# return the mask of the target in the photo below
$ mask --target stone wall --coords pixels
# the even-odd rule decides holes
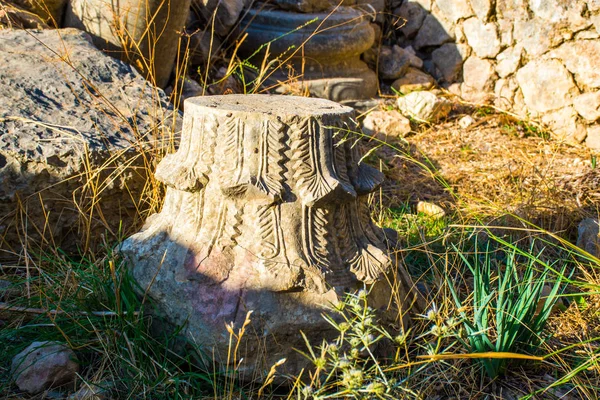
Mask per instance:
[[[592,148],[600,149],[600,126],[597,122],[600,115],[600,0],[406,0],[392,11],[399,19],[399,27],[398,44],[402,47],[412,46],[425,61],[424,69],[436,78],[441,85],[466,100],[478,103],[489,103],[523,117],[535,119],[547,125],[558,138],[579,143],[584,142]]]

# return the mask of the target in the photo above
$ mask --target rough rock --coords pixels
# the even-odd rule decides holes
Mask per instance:
[[[215,357],[217,362],[226,362],[231,340],[224,324],[234,324],[235,331],[241,327],[248,311],[253,310],[251,334],[245,335],[240,347],[244,361],[240,375],[254,380],[283,357],[287,360],[277,372],[295,374],[312,363],[296,351],[304,342],[300,330],[311,340],[330,340],[339,333],[322,316],[330,305],[339,304],[344,292],[368,286],[365,292],[371,306],[385,319],[398,316],[396,307],[408,311],[412,300],[419,300],[418,294],[412,290],[412,280],[385,247],[384,232],[370,220],[366,199],[383,181],[383,173],[363,163],[354,140],[345,140],[339,129],[355,130],[353,109],[327,100],[303,97],[258,95],[200,96],[187,101],[182,142],[178,150],[163,159],[156,170],[156,177],[168,186],[162,211],[150,219],[143,230],[123,242],[122,251],[129,260],[133,276],[161,313],[176,324],[184,326],[182,333]],[[399,295],[399,303],[388,308],[392,287]],[[411,323],[407,315],[401,323]]]
[[[431,13],[437,16],[447,19],[455,24],[459,20],[467,18],[473,15],[473,12],[467,1],[445,0],[435,0],[435,5],[439,8],[440,14],[436,15],[438,13]]]
[[[600,11],[600,0],[586,0],[587,7],[590,12],[593,12]]]
[[[456,82],[459,77],[462,70],[463,61],[469,56],[469,47],[462,44],[446,43],[432,52],[432,60],[436,67],[441,72],[443,79],[447,82]]]
[[[174,104],[178,105],[183,112],[184,108],[185,100],[192,97],[201,96],[205,94],[204,88],[197,82],[193,79],[187,76],[178,79],[176,91],[177,90],[178,97],[172,100]],[[175,88],[170,86],[165,89],[165,94],[171,97]]]
[[[475,122],[475,121],[472,116],[467,115],[462,117],[461,118],[459,121],[459,126],[464,129],[465,129],[474,124]]]
[[[592,92],[588,93],[584,93],[574,98],[573,105],[578,114],[585,118],[589,122],[594,122],[600,119],[600,92]]]
[[[501,44],[501,45],[507,47],[514,45],[513,26],[513,22],[507,19],[498,19],[497,22]]]
[[[439,19],[429,13],[426,17],[421,27],[414,40],[414,47],[418,50],[424,47],[433,46],[438,46],[451,41],[454,39],[453,28],[452,24],[449,23],[442,19]]]
[[[584,250],[588,253],[595,257],[600,257],[600,222],[596,219],[591,218],[587,218],[582,220],[578,226],[578,236],[576,244],[580,248]]]
[[[368,114],[363,121],[363,132],[368,135],[377,137],[380,139],[384,140],[388,137],[403,137],[407,135],[411,132],[411,128],[410,121],[399,112],[395,110],[389,111],[373,111]]]
[[[544,113],[550,111],[559,109],[572,104],[572,99],[580,93],[567,69],[557,60],[533,60],[517,71],[516,77],[524,97],[525,102],[529,110],[535,113]]]
[[[567,68],[571,73],[575,74],[575,78],[579,85],[583,85],[592,88],[600,88],[600,70],[598,67],[600,64],[600,40],[583,40],[565,43],[550,53],[548,57],[561,59]]]
[[[397,102],[399,109],[402,114],[413,118],[420,121],[429,122],[434,122],[447,116],[451,109],[451,103],[445,99],[441,98],[430,92],[421,91],[419,92],[412,92],[404,96],[398,98]]]
[[[53,27],[60,27],[63,20],[66,5],[68,1],[66,0],[12,0],[12,3],[27,11],[39,16],[42,19],[49,25]]]
[[[432,0],[407,0],[418,4],[422,7],[422,8],[428,11],[431,11],[432,7]]]
[[[528,0],[502,0],[496,2],[496,10],[500,17],[511,20],[520,20],[524,19],[528,17]]]
[[[2,66],[0,100],[0,248],[19,253],[21,238],[26,232],[31,243],[41,240],[40,233],[44,232],[49,242],[72,249],[100,243],[103,235],[117,234],[121,221],[126,229],[135,229],[138,205],[146,183],[140,152],[146,139],[158,142],[171,130],[173,111],[162,91],[152,86],[130,66],[104,54],[93,46],[87,34],[74,29],[36,31],[0,30],[0,62]],[[28,209],[21,214],[19,204]],[[63,60],[68,53],[69,65]],[[26,224],[20,219],[28,216]],[[27,225],[28,232],[20,230]]]
[[[507,79],[498,79],[495,84],[494,92],[495,94],[495,98],[494,105],[499,108],[503,110],[510,110],[513,108],[515,95],[518,89],[518,85],[515,79],[512,77]]]
[[[70,0],[67,5],[64,26],[77,28],[91,34],[96,47],[108,52],[111,56],[120,58],[136,66],[141,74],[163,89],[168,85],[178,51],[178,42],[185,25],[190,9],[190,0],[171,1],[155,0],[121,0],[117,2],[102,0]]]
[[[5,28],[32,29],[48,29],[49,27],[41,17],[29,11],[10,2],[0,2],[0,29]]]
[[[586,11],[586,7],[582,1],[566,0],[531,0],[529,3],[529,8],[535,16],[543,20],[553,23],[557,23],[564,22],[568,23],[569,28],[575,31],[584,29],[590,25],[590,22],[582,16]]]
[[[518,20],[514,22],[514,27],[513,31],[514,39],[517,43],[523,46],[529,56],[533,58],[541,55],[545,53],[553,47],[559,44],[566,38],[562,36],[565,32],[561,27],[551,23],[537,19],[530,20]]]
[[[428,90],[432,88],[435,82],[435,80],[428,74],[417,69],[413,68],[409,68],[405,75],[392,83],[391,87],[397,91],[402,94],[407,94],[411,92],[417,91]]]
[[[421,27],[428,13],[419,3],[412,1],[405,1],[401,6],[394,11],[394,15],[402,19],[398,24],[403,24],[399,31],[407,37],[413,37]]]
[[[79,367],[77,359],[73,351],[63,344],[56,342],[47,342],[34,342],[29,346],[13,358],[11,368],[11,375],[19,389],[31,394],[35,394],[52,387],[63,385],[72,382],[76,377]]]
[[[407,47],[403,49],[408,53],[410,66],[419,69],[423,68],[424,63],[422,59],[416,55],[416,52],[412,46]]]
[[[416,208],[418,213],[421,213],[428,216],[433,217],[437,219],[443,218],[446,214],[443,208],[433,203],[423,201],[419,201]]]
[[[379,75],[381,79],[397,79],[402,76],[403,76],[410,66],[411,55],[403,49],[396,45],[391,48],[386,46],[381,48],[379,55],[378,69]]]
[[[463,31],[467,39],[468,44],[472,47],[476,55],[481,58],[494,58],[500,51],[501,45],[495,23],[482,23],[478,18],[470,18],[463,23]]]
[[[223,37],[227,36],[241,15],[245,2],[244,0],[228,0],[224,1],[218,0],[192,0],[191,3],[193,11],[206,22],[205,26],[212,26],[212,20],[214,15],[214,30],[219,36]],[[317,3],[321,4],[325,3],[329,6],[328,1],[320,1],[302,0],[298,1],[294,0],[288,1],[280,0],[276,2],[281,5],[288,4],[292,9],[295,3],[305,5],[312,7],[313,3]],[[322,10],[313,10],[307,12],[318,11]]]
[[[463,66],[463,93],[465,85],[470,91],[481,92],[491,92],[495,78],[495,72],[493,64],[489,61],[475,56],[470,56],[465,62]]]
[[[560,140],[564,140],[569,143],[575,144],[579,144],[586,138],[587,132],[586,127],[577,122],[577,112],[570,106],[543,115],[541,119],[544,124],[548,126],[553,133],[555,138]]]
[[[492,10],[492,0],[470,0],[470,4],[476,15],[481,21],[486,22],[488,19]]]
[[[600,126],[598,125],[594,125],[592,126],[588,126],[587,129],[587,133],[586,140],[585,142],[588,147],[595,150],[600,150]]]
[[[495,68],[497,73],[502,79],[512,74],[517,70],[520,65],[522,57],[522,50],[521,46],[517,46],[508,48],[497,55],[496,59],[497,63]]]

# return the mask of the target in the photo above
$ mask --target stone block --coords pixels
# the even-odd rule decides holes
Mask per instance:
[[[454,29],[454,25],[445,20],[436,18],[434,15],[428,14],[414,40],[414,47],[418,50],[425,47],[434,46],[438,46],[451,41],[455,38],[453,31]]]
[[[579,144],[586,138],[587,132],[586,127],[577,122],[577,114],[572,107],[566,107],[559,110],[550,112],[542,116],[542,122],[549,127],[556,139],[563,140],[572,144]]]
[[[435,4],[439,10],[439,13],[434,7],[432,10],[433,15],[439,18],[443,18],[453,23],[455,23],[460,20],[468,18],[474,14],[467,0],[435,0]]]
[[[448,100],[441,98],[430,92],[424,91],[417,92],[412,92],[404,96],[398,98],[397,102],[399,109],[402,114],[422,122],[435,122],[447,116],[451,110],[451,104]]]
[[[576,41],[566,42],[559,47],[551,51],[548,55],[549,58],[556,58],[561,60],[570,72],[574,74],[578,85],[590,88],[600,88],[600,70],[598,67],[600,64],[600,40],[582,40]]]
[[[470,18],[463,22],[462,28],[468,43],[478,57],[483,58],[494,58],[500,51],[501,45],[495,23],[484,23],[476,18]]]
[[[496,71],[501,78],[504,78],[514,73],[519,67],[521,62],[523,49],[518,44],[517,46],[508,48],[499,54],[496,58]]]
[[[584,93],[574,98],[573,105],[578,114],[582,116],[586,120],[589,122],[594,122],[600,119],[600,92],[591,92],[589,93]]]
[[[493,9],[492,4],[492,0],[470,0],[470,4],[476,15],[481,21],[486,23]]]
[[[428,74],[417,69],[413,68],[409,68],[405,75],[392,83],[391,87],[398,91],[399,93],[403,94],[407,94],[414,91],[418,91],[429,90],[434,86],[435,82],[434,78]]]
[[[469,55],[470,49],[467,45],[450,43],[447,43],[432,51],[432,60],[436,67],[441,73],[444,80],[449,83],[456,82],[461,75],[462,65]]]
[[[428,13],[419,3],[412,1],[407,1],[394,11],[394,15],[402,19],[397,23],[403,24],[399,31],[407,37],[411,38],[416,34],[421,27]]]
[[[410,120],[405,117],[399,112],[395,110],[389,111],[373,111],[368,114],[363,121],[363,132],[368,135],[376,137],[382,140],[386,140],[388,137],[393,138],[403,137],[409,134],[411,130]]]

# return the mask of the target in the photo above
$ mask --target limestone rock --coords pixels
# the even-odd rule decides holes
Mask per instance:
[[[600,11],[600,0],[586,0],[588,10],[592,12]]]
[[[102,235],[116,233],[121,223],[128,229],[135,229],[138,203],[146,185],[140,154],[149,139],[159,145],[162,135],[171,129],[173,111],[162,91],[152,86],[129,65],[105,55],[91,44],[88,35],[75,29],[36,31],[0,30],[0,62],[2,66],[0,100],[0,248],[18,252],[21,245],[20,238],[26,233],[32,244],[41,240],[40,233],[45,232],[45,240],[71,250],[102,242]],[[27,207],[27,222],[21,221],[20,205]],[[63,61],[68,54],[69,64]],[[26,224],[28,232],[21,231]]]
[[[381,79],[397,79],[402,76],[403,76],[410,66],[411,55],[403,49],[396,45],[391,48],[386,46],[382,47],[379,54],[378,71]]]
[[[470,18],[463,23],[463,30],[469,44],[477,56],[481,58],[494,58],[500,51],[500,42],[495,23],[483,23],[476,18]]]
[[[600,92],[592,92],[588,93],[584,93],[574,98],[573,105],[578,114],[585,118],[589,122],[594,122],[600,119]]]
[[[578,84],[586,86],[590,88],[600,88],[600,70],[597,68],[600,63],[600,40],[584,40],[565,43],[550,53],[548,57],[561,59],[567,68],[571,73],[575,74],[575,78]]]
[[[419,3],[412,1],[405,1],[400,7],[394,10],[394,14],[402,20],[397,23],[403,24],[399,31],[407,37],[413,37],[421,27],[425,18],[429,14]]]
[[[600,150],[600,126],[598,125],[592,125],[587,127],[586,146],[592,149],[596,150]]]
[[[524,100],[529,110],[535,113],[544,113],[550,111],[559,109],[572,104],[572,99],[579,94],[579,91],[565,67],[557,60],[533,60],[517,71],[516,77],[524,97]]]
[[[550,128],[556,139],[563,140],[569,143],[575,144],[579,144],[586,138],[587,132],[587,128],[577,122],[577,114],[572,107],[565,107],[559,110],[547,113],[542,116],[542,122]]]
[[[187,19],[190,7],[190,0],[169,1],[157,0],[122,0],[115,2],[100,0],[70,0],[67,7],[64,26],[73,27],[90,33],[97,47],[136,66],[141,74],[163,89],[168,85],[178,50],[178,41]]]
[[[518,89],[518,85],[513,77],[506,79],[499,79],[496,81],[494,90],[495,96],[494,105],[499,108],[503,110],[512,110],[514,103],[515,95]]]
[[[410,66],[419,69],[423,68],[424,63],[422,59],[416,55],[416,52],[412,46],[407,46],[409,47],[404,48],[409,57],[409,62]]]
[[[449,83],[456,82],[458,79],[462,70],[463,63],[469,55],[469,47],[462,44],[446,43],[432,52],[432,60],[436,67],[441,73],[444,80]]]
[[[522,49],[519,45],[514,47],[508,48],[496,56],[497,63],[495,69],[498,74],[502,79],[512,74],[517,70],[520,65],[522,56]]]
[[[565,39],[562,35],[566,32],[560,26],[538,19],[532,19],[530,20],[518,20],[514,22],[514,27],[513,31],[514,39],[517,43],[523,46],[529,56],[533,58],[541,55],[545,53],[553,47],[560,44]]]
[[[133,276],[161,313],[174,323],[184,325],[182,333],[215,357],[218,363],[226,363],[231,339],[224,325],[234,323],[236,331],[244,321],[248,311],[253,310],[251,327],[240,346],[244,360],[238,372],[247,379],[256,379],[282,358],[288,359],[277,372],[295,374],[312,363],[293,349],[303,347],[302,330],[309,340],[329,340],[339,333],[322,317],[329,305],[339,303],[344,292],[368,286],[370,305],[386,318],[399,312],[388,306],[391,293],[390,278],[399,294],[398,308],[409,310],[413,300],[419,300],[407,273],[397,265],[385,247],[384,234],[370,219],[366,196],[381,184],[383,176],[379,171],[362,163],[354,135],[346,132],[355,132],[354,110],[327,100],[303,97],[258,95],[201,96],[187,100],[182,143],[178,150],[163,159],[156,170],[156,178],[167,185],[164,208],[149,220],[143,230],[122,243],[122,251],[129,260]]]
[[[419,201],[417,205],[417,212],[438,219],[443,218],[446,214],[443,208],[433,203],[423,201]]]
[[[492,91],[495,78],[495,72],[493,64],[489,61],[475,56],[470,56],[465,62],[463,66],[463,92],[465,91],[464,87],[466,86],[469,90],[476,92],[490,92]]]
[[[514,42],[513,33],[513,21],[506,19],[498,19],[497,22],[499,33],[501,45],[505,47],[513,46]]]
[[[600,229],[599,220],[591,218],[587,218],[582,220],[578,226],[578,231],[577,246],[585,251],[595,257],[600,257]]]
[[[496,9],[499,16],[501,18],[512,20],[520,20],[528,18],[528,0],[502,0],[496,2]]]
[[[414,47],[418,50],[424,47],[433,46],[438,46],[451,41],[454,39],[453,29],[453,25],[442,19],[439,19],[432,15],[428,14],[414,40]]]
[[[531,0],[529,3],[529,7],[535,16],[543,20],[553,23],[566,22],[572,31],[577,31],[584,29],[590,25],[590,22],[581,15],[585,13],[586,8],[582,1],[566,0]]]
[[[469,127],[475,123],[475,121],[472,116],[467,115],[465,116],[463,116],[459,121],[459,126],[464,129],[468,128]]]
[[[405,75],[392,83],[391,87],[398,91],[399,93],[403,94],[407,94],[411,92],[417,91],[428,90],[432,88],[435,82],[435,80],[431,76],[426,73],[414,68],[409,68]]]
[[[487,22],[489,16],[492,10],[492,0],[470,0],[470,3],[477,17],[483,22]]]
[[[444,18],[454,23],[462,19],[468,18],[474,14],[468,2],[467,1],[445,0],[435,0],[435,5],[439,8],[440,12],[439,16]],[[432,13],[437,17],[436,13]]]
[[[20,390],[33,394],[38,393],[51,387],[59,386],[73,381],[79,369],[79,365],[76,357],[72,350],[63,344],[56,342],[49,342],[34,342],[29,346],[13,358],[11,368],[11,374],[16,384]]]
[[[451,109],[451,103],[445,99],[441,98],[430,92],[420,91],[422,92],[412,92],[404,96],[398,98],[397,102],[399,109],[402,114],[413,118],[420,121],[429,122],[434,122],[447,116]]]
[[[377,137],[383,140],[387,137],[403,137],[409,134],[411,130],[410,120],[409,120],[396,110],[390,111],[373,111],[368,114],[363,121],[363,132],[368,135]]]

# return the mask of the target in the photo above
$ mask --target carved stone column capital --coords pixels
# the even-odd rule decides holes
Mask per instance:
[[[288,96],[232,95],[187,99],[182,141],[177,152],[169,155],[159,164],[155,176],[168,186],[163,211],[149,220],[144,230],[128,239],[122,249],[130,259],[134,276],[150,297],[156,300],[165,314],[175,322],[189,322],[185,333],[196,342],[215,347],[223,355],[227,354],[228,336],[223,323],[241,323],[247,310],[254,310],[253,324],[257,336],[248,338],[248,349],[257,349],[265,342],[268,351],[261,355],[250,351],[246,359],[251,370],[260,359],[269,365],[286,356],[288,371],[297,371],[307,362],[291,348],[302,348],[301,330],[318,341],[334,334],[331,327],[321,316],[330,304],[338,302],[345,292],[370,286],[373,307],[387,308],[383,313],[398,320],[405,316],[415,299],[410,280],[384,245],[384,232],[371,221],[365,195],[375,190],[383,180],[381,172],[359,161],[353,110],[327,100]]]

